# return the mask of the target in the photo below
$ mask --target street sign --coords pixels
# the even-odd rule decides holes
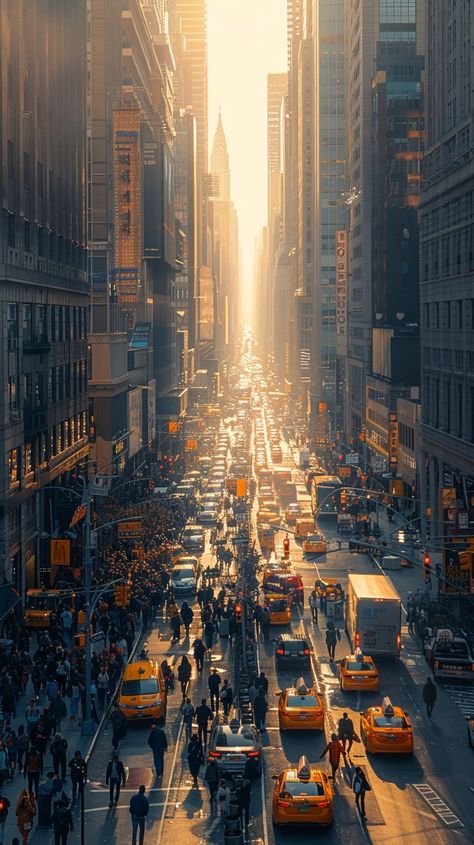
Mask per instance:
[[[340,478],[344,478],[352,476],[351,475],[351,467],[349,466],[340,466],[337,471]]]
[[[195,439],[187,439],[186,442],[185,447],[186,451],[197,451],[198,445],[197,440]]]
[[[140,538],[142,535],[142,519],[137,519],[135,520],[129,520],[118,523],[118,539],[131,539]]]
[[[50,539],[50,557],[51,565],[58,566],[70,566],[70,551],[71,541],[67,539]]]
[[[359,455],[356,453],[347,453],[345,456],[345,461],[347,465],[358,465],[359,461]]]
[[[111,476],[101,475],[95,475],[92,480],[91,487],[91,491],[94,496],[108,496],[110,491],[111,480]]]

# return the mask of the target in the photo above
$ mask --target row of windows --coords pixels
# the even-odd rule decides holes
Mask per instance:
[[[50,368],[48,376],[48,390],[47,397],[49,404],[86,393],[87,389],[87,368],[85,359],[71,363]],[[26,411],[33,411],[45,408],[46,403],[44,377],[41,371],[20,376],[16,373],[10,373],[8,380],[8,402],[9,410],[13,412],[19,410],[21,403],[19,390],[20,380],[22,377],[24,406]]]
[[[465,371],[471,374],[474,370],[474,351],[466,351],[462,349],[441,348],[422,347],[422,363],[428,367],[442,368],[452,370]]]
[[[470,330],[474,329],[474,298],[463,300],[457,300],[437,302],[427,302],[423,304],[422,325],[424,329],[459,330]]]
[[[462,382],[457,382],[447,379],[429,376],[423,376],[423,419],[425,423],[455,437],[474,443],[474,387],[466,385]]]
[[[85,340],[87,331],[86,318],[86,307],[47,305],[28,303],[19,304],[15,303],[9,303],[7,309],[7,324],[8,338],[20,338],[20,321],[21,319],[22,335],[24,341],[45,340],[50,342],[76,340]]]
[[[473,191],[464,194],[451,200],[421,216],[421,234],[424,236],[435,233],[444,228],[457,225],[464,221],[472,219],[473,199]]]
[[[409,426],[404,423],[399,422],[398,426],[399,438],[399,443],[414,452],[415,446],[415,432],[413,427]]]
[[[449,234],[434,238],[422,244],[421,249],[421,263],[423,275],[427,279],[434,279],[442,277],[450,277],[470,272],[474,269],[474,232],[471,226],[455,231]]]
[[[52,459],[83,439],[87,433],[87,413],[83,411],[54,426],[49,432],[40,434],[30,442],[9,451],[7,459],[7,469],[10,488],[19,486],[23,480],[38,467],[45,465]]]

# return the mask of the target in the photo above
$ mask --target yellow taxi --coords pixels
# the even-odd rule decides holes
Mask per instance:
[[[325,538],[320,534],[316,533],[312,533],[307,535],[303,541],[302,547],[304,553],[308,554],[321,553],[325,553],[327,550],[327,543]]]
[[[166,713],[166,693],[165,684],[159,664],[149,660],[141,660],[127,664],[125,669],[120,687],[118,702],[120,709],[128,720],[142,719],[159,719],[164,717]]]
[[[311,766],[307,758],[303,756],[299,759],[297,767],[288,768],[274,778],[275,782],[272,805],[273,815],[273,821],[276,826],[315,826],[328,827],[333,823],[333,814],[334,794],[331,782],[325,772]]]
[[[340,661],[339,668],[339,680],[341,689],[347,691],[378,691],[379,687],[379,675],[378,670],[371,657],[363,654],[361,650],[357,648],[353,655],[346,656]]]
[[[300,507],[298,503],[290,503],[287,507],[285,511],[285,521],[288,525],[292,525],[296,523],[296,520],[300,513]]]
[[[307,687],[303,678],[299,678],[294,686],[277,693],[279,699],[278,712],[280,730],[324,730],[324,716],[323,701],[315,687]]]
[[[269,611],[270,625],[289,625],[291,622],[291,611],[290,606],[286,597],[278,594],[268,594],[265,598],[265,604]]]
[[[369,753],[386,753],[411,754],[413,750],[413,731],[408,715],[402,708],[392,705],[390,698],[385,697],[380,705],[369,708],[360,715],[360,737]]]

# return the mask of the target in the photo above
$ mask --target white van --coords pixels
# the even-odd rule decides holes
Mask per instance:
[[[197,586],[195,570],[194,566],[189,564],[183,564],[180,560],[173,569],[170,578],[170,587],[175,595],[195,594]]]

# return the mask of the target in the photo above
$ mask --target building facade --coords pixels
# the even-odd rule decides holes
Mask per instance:
[[[41,2],[21,0],[0,4],[0,338],[1,353],[0,416],[0,570],[2,579],[14,584],[21,594],[25,588],[49,583],[51,568],[49,539],[67,527],[74,506],[61,495],[60,486],[68,487],[88,455],[87,363],[87,321],[88,299],[85,216],[86,185],[85,62],[86,25],[85,4],[67,0],[50,0],[47,15]]]
[[[428,0],[426,7],[427,56],[426,109],[426,152],[423,163],[423,180],[420,210],[421,370],[421,392],[422,404],[420,468],[422,517],[429,523],[431,537],[448,537],[467,529],[470,533],[474,524],[474,311],[473,285],[474,263],[474,172],[472,108],[474,69],[472,65],[471,47],[474,37],[474,13],[468,0],[441,4]]]

